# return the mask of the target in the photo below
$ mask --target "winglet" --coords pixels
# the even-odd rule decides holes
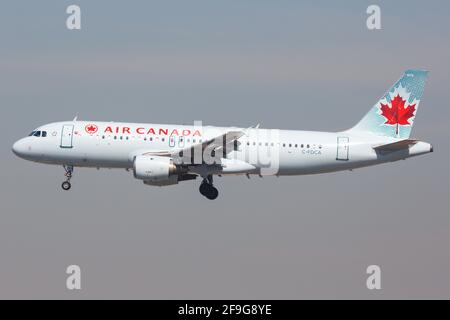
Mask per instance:
[[[78,116],[75,116],[74,120],[73,118],[73,122],[76,122],[78,118]]]
[[[260,127],[260,123],[256,124],[255,126],[251,126],[243,130],[243,133],[247,136],[249,135],[248,132],[250,129],[258,129]]]

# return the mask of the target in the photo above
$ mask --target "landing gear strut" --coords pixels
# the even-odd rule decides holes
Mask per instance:
[[[200,193],[208,199],[213,200],[217,198],[219,193],[217,189],[213,186],[213,179],[212,175],[209,175],[205,178],[204,178],[199,188]]]
[[[71,188],[71,184],[70,181],[72,177],[73,170],[73,166],[63,166],[65,171],[66,181],[63,182],[61,186],[63,190],[67,191]]]

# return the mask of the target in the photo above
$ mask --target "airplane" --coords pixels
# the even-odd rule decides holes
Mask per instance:
[[[356,125],[347,130],[336,132],[325,132],[267,129],[261,129],[259,125],[249,128],[204,126],[200,124],[188,125],[177,125],[88,121],[71,120],[46,124],[32,131],[30,135],[15,142],[11,150],[19,157],[34,162],[64,166],[66,179],[61,185],[64,190],[70,190],[74,167],[120,168],[132,171],[135,178],[150,186],[168,186],[200,177],[202,181],[199,188],[200,193],[209,200],[217,199],[219,193],[213,181],[213,176],[231,175],[286,176],[324,173],[348,170],[396,161],[432,152],[434,147],[429,143],[409,138],[423,92],[428,72],[421,70],[407,70]]]

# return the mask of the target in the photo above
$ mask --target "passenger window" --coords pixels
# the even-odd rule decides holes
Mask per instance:
[[[285,145],[287,144],[283,143],[283,147],[287,146]]]
[[[289,147],[292,147],[292,144],[289,144]]]

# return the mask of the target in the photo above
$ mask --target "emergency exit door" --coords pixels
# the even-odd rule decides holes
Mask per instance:
[[[337,153],[336,160],[340,160],[345,161],[349,160],[349,138],[347,137],[338,137],[337,140]]]
[[[73,135],[74,125],[63,125],[63,127],[61,133],[61,142],[60,147],[63,148],[72,148],[73,146]]]

